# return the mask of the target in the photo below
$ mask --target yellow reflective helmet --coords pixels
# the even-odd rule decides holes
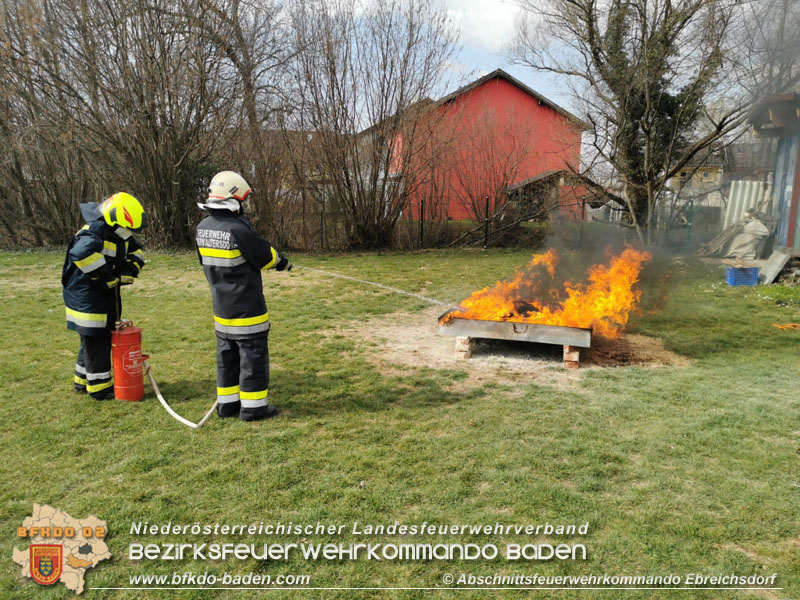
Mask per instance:
[[[141,204],[136,198],[129,194],[124,192],[119,192],[106,199],[101,205],[101,211],[105,221],[109,226],[113,227],[117,226],[132,230],[139,230],[147,225],[147,217]]]

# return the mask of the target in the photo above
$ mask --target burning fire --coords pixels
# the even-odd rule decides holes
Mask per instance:
[[[650,252],[627,248],[620,254],[611,258],[607,265],[598,264],[587,269],[588,283],[563,283],[563,289],[550,285],[548,290],[542,283],[553,283],[536,279],[536,274],[547,274],[551,280],[555,278],[559,254],[552,249],[543,254],[534,255],[526,270],[517,270],[514,278],[477,291],[459,304],[459,310],[447,313],[441,320],[442,325],[455,318],[542,324],[593,329],[593,333],[612,338],[621,336],[628,321],[629,313],[636,308],[642,292],[633,289],[643,265],[653,257]]]

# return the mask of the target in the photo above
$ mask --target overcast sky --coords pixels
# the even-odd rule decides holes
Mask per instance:
[[[463,49],[457,56],[458,68],[466,74],[473,73],[472,80],[496,69],[501,68],[533,89],[568,110],[573,111],[570,95],[562,92],[565,88],[554,76],[535,72],[529,68],[512,64],[506,56],[505,48],[513,36],[515,19],[519,12],[517,4],[512,0],[442,0],[460,32]]]

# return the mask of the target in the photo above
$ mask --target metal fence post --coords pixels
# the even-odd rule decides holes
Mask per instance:
[[[484,243],[483,248],[486,249],[488,248],[489,232],[489,197],[488,193],[485,197],[485,209],[484,232]]]
[[[586,199],[584,195],[581,199],[581,215],[580,219],[579,242],[579,247],[583,247],[584,226],[586,210]]]
[[[420,198],[419,231],[419,247],[422,248],[424,247],[424,211],[425,207],[424,198]]]

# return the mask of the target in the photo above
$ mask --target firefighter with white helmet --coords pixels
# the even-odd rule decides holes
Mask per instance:
[[[99,204],[94,202],[80,204],[80,209],[86,224],[76,234],[68,247],[62,272],[62,293],[66,309],[67,328],[79,333],[81,341],[74,374],[74,388],[77,392],[86,393],[96,400],[106,400],[115,397],[111,372],[111,332],[120,316],[118,286],[132,284],[145,264],[141,245],[132,235],[146,226],[147,216],[140,202],[128,193],[118,192]]]
[[[268,401],[269,368],[268,337],[270,322],[262,286],[261,271],[273,268],[278,271],[291,270],[292,264],[256,232],[248,219],[243,216],[244,206],[252,193],[250,186],[238,173],[224,170],[213,177],[208,190],[208,200],[197,205],[210,214],[197,225],[195,237],[198,256],[210,285],[217,343],[217,414],[222,418],[238,416],[241,420],[251,421],[274,417],[278,409]]]

